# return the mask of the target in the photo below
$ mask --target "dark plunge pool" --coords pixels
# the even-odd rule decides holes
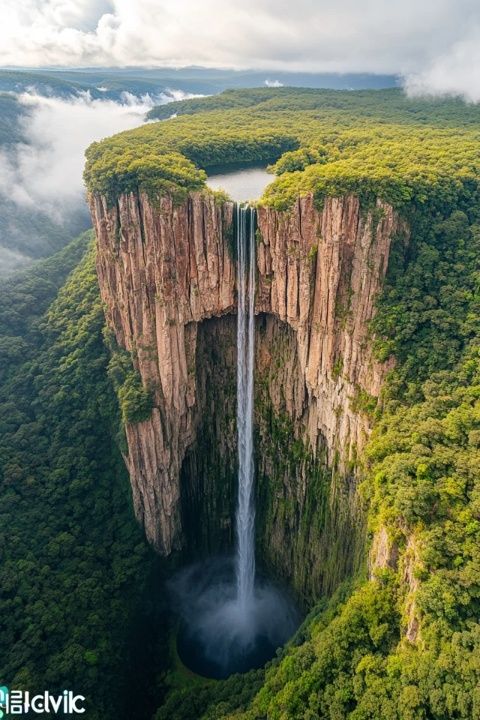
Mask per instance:
[[[233,561],[227,558],[217,558],[188,567],[177,574],[170,584],[173,607],[180,617],[180,627],[177,637],[177,651],[182,662],[195,673],[207,677],[220,679],[260,667],[275,656],[276,652],[294,633],[300,622],[300,615],[288,593],[264,578],[257,578],[253,595],[250,602],[243,607],[238,602]]]
[[[224,190],[234,201],[238,202],[253,201],[258,199],[262,194],[267,185],[274,181],[275,176],[266,172],[265,167],[251,167],[235,170],[219,169],[209,174],[207,181],[207,185],[214,190]]]

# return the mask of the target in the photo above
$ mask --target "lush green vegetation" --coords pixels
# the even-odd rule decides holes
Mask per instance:
[[[408,99],[400,89],[374,90],[357,90],[353,92],[305,87],[257,88],[245,90],[227,90],[220,95],[188,99],[153,108],[148,114],[149,119],[167,119],[174,115],[188,115],[213,111],[249,108],[264,111],[297,111],[317,110],[324,119],[330,115],[332,120],[337,119],[343,114],[343,121],[350,125],[361,124],[374,118],[380,118],[386,122],[433,125],[438,126],[455,126],[467,124],[477,125],[479,121],[479,109],[474,105],[467,105],[459,99]]]
[[[174,115],[192,115],[201,112],[206,112],[231,109],[241,109],[254,107],[269,100],[272,95],[272,91],[264,88],[254,88],[247,91],[243,90],[228,90],[222,93],[220,97],[216,96],[198,97],[169,103],[168,105],[157,106],[147,113],[147,119],[152,120],[163,120],[171,118]]]
[[[216,681],[206,680],[197,676],[187,676],[184,680],[183,687],[177,687],[173,684],[165,702],[155,715],[153,720],[197,720],[201,717],[205,720],[217,720],[227,713],[246,708],[254,695],[261,687],[264,677],[264,669],[251,671],[243,675],[234,675],[223,681]]]
[[[361,462],[361,494],[368,513],[369,538],[384,536],[387,566],[341,587],[331,600],[317,605],[292,643],[264,670],[216,682],[170,683],[171,691],[161,705],[164,682],[132,674],[132,667],[155,668],[157,645],[151,628],[162,626],[153,603],[146,606],[154,561],[131,515],[128,483],[118,450],[122,421],[140,421],[150,410],[149,394],[131,368],[131,359],[106,336],[91,255],[84,237],[49,262],[2,289],[0,323],[1,380],[0,401],[1,556],[0,607],[3,615],[1,680],[30,689],[72,687],[96,699],[91,718],[147,716],[157,706],[155,719],[317,720],[474,720],[480,718],[480,346],[479,309],[480,293],[479,110],[456,102],[411,102],[396,91],[342,94],[312,91],[264,90],[190,103],[190,115],[141,128],[90,147],[86,175],[90,189],[113,198],[120,192],[142,188],[153,194],[167,192],[181,200],[190,189],[204,189],[204,168],[222,161],[271,161],[279,178],[263,201],[285,209],[296,195],[312,191],[320,204],[325,194],[359,193],[367,208],[378,195],[400,208],[410,230],[394,239],[389,271],[372,330],[379,359],[395,356],[396,364],[377,407],[366,396],[352,399],[375,420],[374,432]],[[141,712],[128,706],[133,684],[143,694],[147,683],[152,693]],[[292,455],[302,460],[303,448],[291,442],[291,454],[278,455],[287,472]],[[289,430],[270,419],[271,429],[281,436]]]
[[[181,200],[188,191],[203,188],[205,176],[199,171],[219,164],[279,161],[271,168],[280,176],[261,200],[280,209],[288,208],[298,195],[313,192],[319,201],[325,196],[356,192],[367,202],[379,197],[401,208],[411,203],[422,204],[434,194],[439,204],[449,203],[460,194],[476,195],[480,159],[480,110],[475,106],[467,107],[458,100],[432,101],[407,99],[399,90],[343,92],[285,88],[265,89],[229,91],[215,97],[183,101],[172,107],[180,116],[118,135],[91,146],[87,152],[86,183],[91,191],[104,193],[112,199],[121,192],[143,189],[152,194],[172,192]]]
[[[90,191],[104,194],[112,201],[123,192],[132,192],[140,188],[152,195],[172,194],[177,201],[184,201],[188,192],[205,189],[206,172],[201,168],[228,163],[267,163],[275,159],[284,152],[295,147],[298,143],[293,137],[272,133],[270,128],[254,130],[250,127],[242,128],[227,127],[216,136],[212,134],[210,122],[204,120],[192,136],[188,130],[181,141],[177,129],[168,124],[169,135],[163,132],[159,134],[157,125],[148,125],[132,132],[134,136],[127,132],[115,136],[107,141],[92,144],[87,151],[87,163],[85,171],[85,181]]]
[[[88,718],[129,717],[131,704],[138,702],[141,713],[152,704],[150,674],[158,670],[157,630],[161,627],[161,598],[152,587],[155,559],[132,515],[128,477],[113,436],[119,424],[117,402],[107,374],[109,354],[103,340],[104,321],[88,234],[78,239],[58,255],[9,282],[1,293],[0,337],[1,359],[0,422],[0,579],[1,645],[0,678],[8,685],[33,691],[72,689],[87,696]]]
[[[143,386],[138,372],[134,369],[130,353],[118,347],[111,333],[105,329],[104,336],[111,354],[111,358],[108,367],[108,375],[116,392],[120,409],[122,424],[140,422],[150,416],[152,408],[152,399],[150,391]]]
[[[377,411],[376,427],[363,459],[362,495],[368,506],[370,536],[383,529],[389,541],[390,567],[376,571],[372,580],[357,580],[356,588],[343,587],[325,611],[320,604],[303,627],[301,635],[267,671],[263,685],[250,703],[220,712],[219,698],[214,694],[203,718],[218,717],[240,720],[313,720],[320,717],[335,720],[466,720],[480,718],[480,623],[480,482],[478,472],[480,457],[480,381],[479,274],[480,268],[478,206],[473,206],[469,213],[445,207],[444,217],[425,225],[418,216],[408,243],[398,238],[375,323],[378,351],[384,358],[392,351],[398,360]]]
[[[249,701],[253,688],[245,677],[245,696],[237,701],[233,692],[226,707],[220,703],[225,683],[171,692],[166,708],[178,707],[178,718],[203,717],[282,720],[329,718],[333,720],[439,720],[480,718],[480,626],[480,487],[478,477],[480,425],[479,299],[480,241],[478,177],[478,108],[464,108],[457,101],[412,103],[395,92],[382,93],[385,108],[373,103],[369,93],[337,95],[339,107],[332,107],[335,93],[330,93],[330,105],[301,111],[288,109],[289,101],[304,94],[286,91],[270,97],[274,110],[255,93],[247,114],[242,92],[235,108],[219,112],[213,99],[189,104],[189,115],[123,136],[141,144],[153,140],[160,154],[163,143],[169,143],[198,166],[207,168],[223,142],[228,154],[229,132],[239,141],[246,127],[250,140],[262,145],[262,133],[274,125],[288,148],[272,167],[279,177],[262,201],[286,209],[295,196],[311,190],[320,203],[325,195],[357,192],[368,209],[378,196],[400,208],[410,231],[395,238],[388,275],[372,329],[379,359],[395,356],[396,364],[377,408],[368,397],[368,412],[375,420],[374,434],[361,461],[363,480],[361,490],[368,512],[370,538],[383,532],[389,565],[334,597],[327,608],[317,607],[298,639],[267,670],[261,687]],[[195,708],[194,697],[202,697],[202,704]],[[310,103],[316,94],[305,90]],[[301,119],[302,135],[294,128]],[[207,138],[208,126],[217,130]],[[236,99],[231,92],[226,104]]]
[[[66,249],[59,252],[53,257],[39,263],[27,271],[16,275],[3,283],[0,292],[1,361],[0,380],[4,381],[8,373],[16,371],[16,364],[25,359],[25,350],[35,345],[38,336],[35,329],[39,318],[47,309],[63,284],[67,275],[78,263],[85,253],[89,238],[87,233],[74,240]]]
[[[377,423],[363,460],[362,494],[368,504],[370,535],[384,528],[390,549],[390,567],[377,571],[372,579],[359,584],[354,592],[310,622],[304,643],[289,650],[281,662],[267,671],[265,683],[246,712],[224,715],[229,718],[287,720],[322,718],[358,720],[470,719],[480,717],[480,624],[480,485],[478,473],[480,439],[480,355],[478,317],[480,255],[478,251],[478,207],[473,206],[470,215],[445,208],[446,216],[413,234],[408,245],[399,241],[374,326],[381,339],[378,352],[395,352],[398,361],[377,413]]]

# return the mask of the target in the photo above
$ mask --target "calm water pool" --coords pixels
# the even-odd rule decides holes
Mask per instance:
[[[241,202],[253,200],[257,200],[263,193],[266,186],[273,182],[275,176],[266,172],[265,168],[257,167],[242,169],[229,172],[213,173],[207,178],[207,185],[214,190],[224,190],[235,202]]]

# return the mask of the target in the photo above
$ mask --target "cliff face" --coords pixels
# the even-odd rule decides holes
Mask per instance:
[[[373,396],[378,396],[387,367],[374,361],[368,327],[374,313],[374,304],[387,269],[391,239],[402,225],[390,206],[379,203],[373,213],[362,215],[358,198],[350,196],[342,199],[328,198],[321,212],[316,211],[311,197],[299,199],[292,214],[278,213],[269,209],[259,209],[259,222],[262,238],[258,251],[259,280],[258,309],[268,313],[272,313],[291,326],[296,333],[299,364],[305,381],[307,422],[311,446],[315,447],[320,432],[325,440],[330,461],[336,451],[344,462],[350,458],[353,450],[362,447],[368,435],[368,423],[365,415],[354,411],[355,399],[362,391]],[[288,402],[289,413],[298,415],[299,408]]]
[[[131,479],[135,510],[151,542],[165,555],[184,543],[182,522],[189,492],[197,498],[198,512],[207,512],[214,484],[195,490],[194,477],[206,473],[205,452],[200,450],[210,436],[208,455],[226,433],[234,437],[232,370],[235,360],[231,333],[226,327],[206,330],[204,321],[235,313],[235,265],[230,256],[232,205],[216,206],[212,198],[196,194],[177,208],[165,197],[155,207],[144,194],[122,196],[112,208],[101,197],[90,197],[91,210],[98,241],[98,274],[108,322],[121,346],[133,352],[143,382],[153,390],[154,408],[150,419],[126,428],[128,447],[127,463]],[[264,492],[269,474],[269,450],[276,452],[270,436],[273,416],[291,421],[291,435],[305,450],[300,471],[286,473],[281,483],[289,485],[281,504],[276,493],[266,492],[270,529],[276,533],[278,548],[283,543],[294,544],[298,523],[282,533],[282,515],[289,503],[308,502],[309,468],[312,462],[326,468],[334,463],[341,474],[368,436],[368,419],[359,410],[359,397],[378,395],[387,367],[373,360],[368,327],[387,266],[391,239],[402,225],[390,206],[379,203],[372,213],[362,214],[357,198],[350,197],[326,200],[322,210],[315,209],[311,196],[300,199],[288,214],[261,207],[258,212],[257,277],[256,311],[260,314],[257,332],[257,430],[261,447],[258,454],[259,492]],[[227,528],[232,485],[234,441],[223,440],[229,475],[223,484],[225,498],[215,505]],[[213,399],[215,382],[222,385],[220,397]],[[295,559],[285,549],[284,565]],[[288,446],[288,434],[281,441]]]
[[[101,293],[106,309],[107,322],[114,331],[119,345],[133,352],[144,384],[153,391],[154,407],[151,417],[144,422],[126,427],[128,450],[126,461],[131,479],[135,512],[144,525],[147,537],[161,552],[167,554],[180,546],[181,537],[179,476],[185,451],[195,438],[194,424],[196,403],[195,358],[198,322],[214,315],[221,315],[234,309],[235,271],[224,237],[224,223],[231,223],[231,207],[224,212],[211,201],[196,196],[177,209],[169,198],[162,199],[158,207],[154,207],[145,196],[130,195],[120,197],[115,207],[109,207],[102,197],[91,198],[91,210],[98,243],[97,267]]]

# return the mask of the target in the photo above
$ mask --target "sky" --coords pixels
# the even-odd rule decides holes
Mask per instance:
[[[183,66],[192,64],[215,67],[347,72],[395,73],[403,76],[409,92],[462,94],[467,100],[480,101],[480,0],[278,0],[113,0],[2,0],[0,6],[0,65],[33,66],[131,66]]]
[[[0,66],[49,67],[197,66],[264,70],[270,84],[275,85],[275,71],[356,72],[400,75],[408,94],[460,95],[469,102],[480,102],[480,0],[241,0],[59,0],[0,0]],[[85,93],[65,98],[45,98],[31,88],[17,97],[29,110],[22,120],[24,135],[28,140],[0,153],[0,194],[22,207],[35,208],[61,224],[85,203],[82,176],[85,149],[93,140],[142,124],[146,110],[152,105],[185,96],[174,88],[160,97],[122,97],[119,101],[95,100]],[[20,265],[24,258],[3,248],[0,236],[0,264]]]

